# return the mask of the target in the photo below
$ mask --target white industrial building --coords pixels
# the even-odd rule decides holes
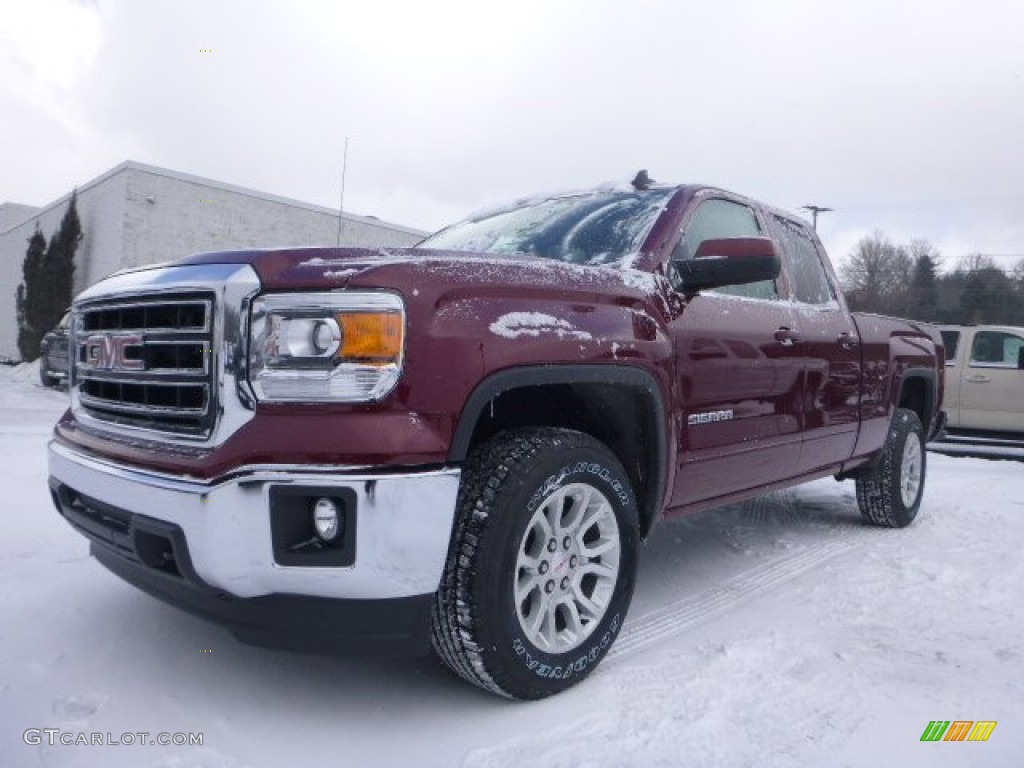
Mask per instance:
[[[78,211],[84,233],[76,254],[75,294],[116,270],[177,259],[197,252],[254,247],[333,245],[339,241],[339,211],[128,160],[78,188]],[[18,360],[15,292],[22,279],[22,266],[30,237],[38,224],[48,241],[57,230],[71,195],[67,195],[42,208],[7,202],[0,204],[0,360]],[[413,245],[428,233],[369,217],[344,214],[341,242],[343,246],[394,247]]]

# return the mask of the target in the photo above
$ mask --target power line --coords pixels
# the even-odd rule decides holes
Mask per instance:
[[[920,210],[950,208],[971,209],[1001,207],[1019,208],[1024,206],[1024,198],[1015,197],[987,198],[933,199],[873,200],[864,200],[842,201],[843,210],[849,211],[860,210],[871,210],[893,208],[899,209]]]

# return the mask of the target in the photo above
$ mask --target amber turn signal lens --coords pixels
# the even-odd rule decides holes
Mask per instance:
[[[342,330],[342,343],[338,353],[342,359],[354,359],[378,362],[390,362],[397,361],[401,354],[403,338],[403,326],[401,314],[394,312],[347,312],[336,315]]]

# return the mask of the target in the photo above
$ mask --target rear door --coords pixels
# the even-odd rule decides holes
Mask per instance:
[[[960,397],[960,428],[970,429],[1024,432],[1024,371],[1019,367],[1024,348],[1024,329],[976,329],[962,379]]]
[[[853,454],[860,424],[859,408],[862,371],[860,340],[858,330],[844,305],[820,243],[808,224],[776,212],[770,212],[769,220],[777,241],[781,244],[793,299],[798,348],[803,365],[801,416],[803,427],[803,443],[799,465],[800,473],[812,472],[843,463]]]
[[[802,364],[790,335],[794,322],[791,304],[780,299],[780,287],[775,280],[709,291],[693,297],[681,315],[670,326],[677,362],[677,383],[684,409],[677,481],[670,506],[692,503],[755,487],[791,475],[799,454],[800,428],[799,411]],[[764,235],[766,229],[758,213],[745,200],[703,195],[683,221],[683,238],[673,258],[690,259],[705,239]]]

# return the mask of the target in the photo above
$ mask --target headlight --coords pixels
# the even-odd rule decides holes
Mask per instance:
[[[250,331],[249,379],[256,396],[264,401],[367,401],[381,398],[393,389],[401,371],[405,320],[403,303],[397,295],[383,292],[350,292],[346,293],[266,294],[253,301]]]

